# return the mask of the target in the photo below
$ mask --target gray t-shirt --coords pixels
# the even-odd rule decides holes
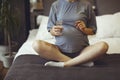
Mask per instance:
[[[48,24],[47,29],[50,30],[55,24],[56,26],[56,21],[62,20],[62,25],[64,29],[63,28],[62,34],[64,35],[60,36],[56,36],[56,38],[55,36],[56,42],[55,44],[59,47],[62,52],[72,53],[80,51],[85,47],[89,45],[89,42],[86,34],[85,34],[81,31],[75,28],[75,22],[79,20],[83,20],[85,23],[87,27],[92,28],[93,28],[94,32],[96,32],[96,21],[94,11],[93,11],[90,3],[85,1],[77,0],[79,1],[73,2],[71,3],[66,0],[58,0],[52,4],[49,16]]]

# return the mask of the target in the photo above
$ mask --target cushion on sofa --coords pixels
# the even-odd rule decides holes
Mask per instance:
[[[99,16],[96,17],[97,25],[97,30],[96,37],[101,38],[107,38],[120,37],[120,12],[118,12],[114,14],[111,14]]]

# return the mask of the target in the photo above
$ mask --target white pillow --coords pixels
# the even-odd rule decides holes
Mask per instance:
[[[118,13],[106,15],[98,16],[96,17],[97,25],[97,30],[96,37],[101,38],[109,38],[116,37],[120,37],[120,12],[118,12]]]
[[[38,15],[36,19],[37,26],[38,25],[40,25],[43,18],[47,16],[42,15]]]
[[[27,40],[34,40],[37,33],[38,29],[31,29],[29,32],[29,34]]]
[[[43,19],[42,20],[40,25],[36,36],[36,40],[43,40],[50,43],[54,44],[55,42],[55,37],[50,34],[47,30],[48,17],[46,16],[45,16],[41,18]]]

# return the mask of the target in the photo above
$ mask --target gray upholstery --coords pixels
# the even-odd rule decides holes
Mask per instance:
[[[50,9],[51,5],[54,1],[57,1],[55,0],[43,0],[44,13],[44,15],[47,15],[48,17]],[[86,0],[89,1],[94,5],[94,1],[92,0]]]
[[[100,58],[96,61],[95,62],[95,66],[93,67],[84,67],[80,66],[72,67],[63,68],[53,67],[44,67],[43,65],[46,61],[42,58],[39,57],[41,56],[33,55],[23,55],[18,57],[13,64],[9,70],[4,80],[120,80],[120,63],[119,65],[120,60],[120,56],[119,54],[117,55],[106,55]]]
[[[110,14],[120,11],[120,0],[93,0],[95,1],[91,0],[87,0],[89,1],[94,5],[96,5],[96,10],[95,10],[97,15]],[[43,0],[44,11],[44,15],[47,15],[48,17],[50,9],[51,5],[54,1],[57,1],[55,0]]]
[[[116,12],[120,11],[120,0],[95,0],[97,9],[97,15],[110,14],[112,14]]]
[[[49,14],[50,9],[51,5],[54,1],[57,1],[55,0],[43,0],[44,13],[44,15],[48,16]]]

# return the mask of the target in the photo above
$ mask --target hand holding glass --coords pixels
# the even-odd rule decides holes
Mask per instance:
[[[58,31],[58,34],[62,35],[62,29],[63,31],[62,23],[63,25],[62,21],[56,21],[56,28],[58,29],[57,33]]]

